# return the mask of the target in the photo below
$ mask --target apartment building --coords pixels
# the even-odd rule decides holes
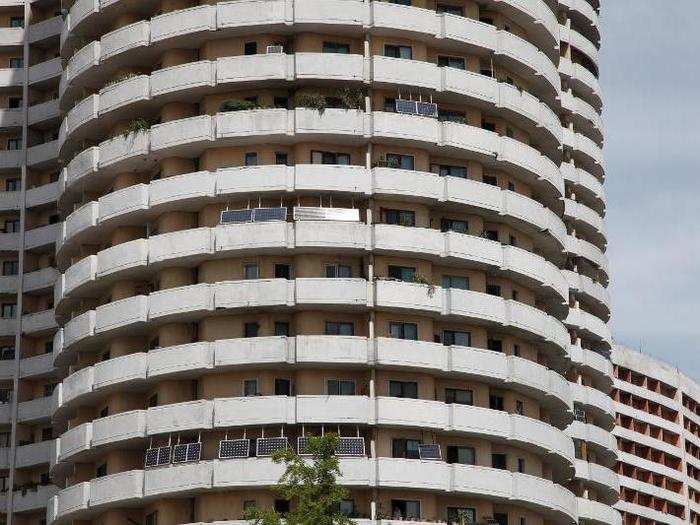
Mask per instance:
[[[617,440],[619,451],[618,471],[621,488],[621,498],[616,507],[622,514],[624,523],[630,525],[700,523],[700,385],[667,363],[622,346],[616,346],[612,356],[615,372],[613,396],[617,413],[614,434]]]
[[[7,69],[1,69],[6,142],[0,138],[6,204],[3,319],[5,379],[5,517],[31,525],[69,523],[173,525],[218,521],[238,523],[249,506],[271,506],[283,511],[291,505],[269,489],[282,472],[269,455],[283,446],[304,452],[306,435],[339,432],[342,482],[350,491],[342,510],[362,524],[472,522],[527,525],[558,523],[620,524],[614,406],[606,251],[602,102],[598,81],[599,7],[597,0],[402,0],[391,2],[349,0],[146,0],[1,1]]]

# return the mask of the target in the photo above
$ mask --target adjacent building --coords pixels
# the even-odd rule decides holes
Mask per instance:
[[[34,525],[71,523],[169,525],[240,520],[250,506],[289,507],[270,490],[282,471],[268,457],[280,446],[304,452],[306,435],[339,432],[342,482],[350,491],[341,508],[362,524],[472,521],[524,525],[588,523],[620,525],[615,419],[606,250],[602,101],[598,78],[598,0],[400,0],[392,2],[348,0],[75,0],[0,1],[0,36],[6,68],[0,68],[0,163],[6,191],[0,193],[3,208],[2,347],[3,503],[6,521]]]
[[[624,347],[616,346],[612,356],[615,369],[615,381],[613,395],[617,416],[614,434],[617,440],[619,451],[618,473],[621,487],[620,500],[616,507],[622,514],[624,523],[630,525],[660,523],[667,524],[700,523],[700,385],[667,363]]]

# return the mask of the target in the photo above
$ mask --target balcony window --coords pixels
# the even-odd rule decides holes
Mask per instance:
[[[7,345],[9,346],[4,346],[0,347],[0,360],[13,360],[15,357],[15,347],[11,345]]]
[[[289,379],[275,379],[274,385],[274,389],[275,395],[282,396],[288,396],[292,395],[291,380]]]
[[[351,266],[347,265],[337,264],[326,264],[325,267],[325,274],[326,278],[352,278],[352,270]]]
[[[462,7],[445,4],[438,3],[436,7],[437,13],[445,14],[449,14],[457,16],[463,16],[463,11]]]
[[[516,407],[515,412],[520,415],[524,415],[524,405],[523,401],[519,400],[516,400]]]
[[[249,338],[254,337],[258,337],[260,328],[259,322],[248,322],[244,324],[244,337]]]
[[[403,381],[389,380],[389,395],[392,397],[418,399],[418,386],[417,382],[409,381]]]
[[[446,346],[451,346],[453,345],[467,347],[471,347],[471,333],[466,331],[444,330],[443,333],[443,344]]]
[[[485,120],[486,119],[482,119],[482,121],[481,125],[482,129],[493,132],[497,131],[496,130],[496,126],[494,122]]]
[[[245,155],[245,161],[244,159],[245,166],[257,166],[258,164],[258,156],[257,152],[246,152]]]
[[[489,397],[489,408],[493,410],[497,410],[502,411],[504,410],[504,400],[503,396],[491,394]]]
[[[290,507],[289,501],[281,499],[276,499],[274,503],[274,508],[275,512],[284,516],[289,513]]]
[[[442,287],[446,289],[455,289],[468,290],[470,289],[469,282],[469,278],[464,276],[452,276],[446,275],[442,277]]]
[[[288,280],[292,278],[292,267],[287,264],[274,264],[274,272],[275,278],[282,279],[286,279]]]
[[[16,314],[16,304],[12,303],[3,303],[2,306],[2,318],[7,319],[11,319],[15,318]]]
[[[22,108],[23,102],[23,98],[21,97],[9,97],[8,100],[8,108],[11,109],[18,109]]]
[[[389,331],[390,337],[398,339],[411,340],[417,340],[417,324],[413,323],[393,322],[389,322]]]
[[[397,280],[407,282],[415,282],[416,274],[416,269],[413,267],[407,267],[392,265],[388,265],[388,277]]]
[[[388,153],[386,156],[386,161],[387,167],[398,169],[411,170],[415,170],[415,160],[414,156],[410,155],[397,154],[393,153]]]
[[[325,322],[325,335],[354,336],[354,324],[350,322]]]
[[[18,274],[19,265],[19,261],[3,261],[2,271],[4,276],[10,276]]]
[[[357,513],[355,509],[355,504],[354,500],[350,499],[343,499],[340,503],[340,513],[347,517],[356,517]]]
[[[400,5],[411,6],[412,4],[411,0],[387,0],[388,3],[396,4]]]
[[[355,387],[355,382],[351,380],[337,380],[333,379],[331,380],[327,380],[327,395],[355,395],[356,390]]]
[[[19,232],[20,227],[20,223],[19,219],[14,219],[10,220],[6,220],[4,226],[4,232],[6,233],[10,233]]]
[[[479,21],[486,24],[493,25],[494,25],[494,19],[490,17],[486,16],[480,16]]]
[[[104,418],[109,416],[109,408],[110,407],[106,406],[101,409],[99,413],[99,418]],[[157,396],[154,396],[153,395],[151,399],[155,398],[157,402]],[[157,406],[155,405],[150,405],[150,399],[149,401],[149,407],[152,406]]]
[[[98,478],[103,477],[107,475],[107,465],[108,464],[104,463],[97,467],[95,473],[95,477]]]
[[[24,17],[20,16],[14,16],[10,17],[10,27],[13,28],[23,28],[24,26]]]
[[[332,42],[324,41],[323,44],[322,52],[325,53],[350,54],[350,45],[346,43]]]
[[[406,59],[412,59],[412,46],[397,45],[385,44],[384,56],[388,57]]]
[[[158,521],[157,517],[158,513],[157,510],[146,515],[144,521],[144,525],[158,525]]]
[[[20,69],[24,67],[24,59],[21,57],[13,57],[9,59],[9,68],[18,69]]]
[[[259,279],[259,266],[256,264],[245,264],[244,267],[244,279],[249,280]]]
[[[8,138],[7,141],[7,150],[15,151],[18,150],[22,149],[22,140],[19,138]]]
[[[500,469],[504,470],[507,469],[507,458],[506,454],[498,453],[492,453],[492,468]]]
[[[419,459],[419,448],[421,444],[421,440],[407,439],[392,439],[392,457],[396,458],[413,459]]]
[[[283,322],[277,321],[274,325],[274,330],[275,336],[290,336],[290,326],[288,322]]]
[[[350,155],[345,153],[322,151],[311,151],[311,163],[314,164],[337,165],[350,165]]]
[[[498,186],[498,181],[496,177],[494,176],[487,175],[483,175],[482,178],[482,182],[486,184],[494,186]]]
[[[502,340],[490,338],[488,338],[487,341],[487,349],[493,351],[502,353],[503,351],[503,344]]]
[[[473,405],[473,390],[462,389],[446,388],[445,391],[445,402],[448,404]]]
[[[520,473],[525,473],[525,459],[523,458],[518,458],[517,461],[517,471]]]
[[[244,54],[247,55],[256,55],[257,53],[257,42],[253,41],[251,42],[245,42],[244,45]]]
[[[287,109],[289,108],[289,101],[288,97],[285,97],[275,96],[273,100],[273,104],[274,108]],[[284,154],[285,156],[286,158],[286,154]],[[282,164],[280,163],[278,162],[278,164]]]
[[[392,519],[399,520],[409,520],[419,521],[421,517],[421,509],[419,500],[396,500],[392,499],[391,503],[392,507]]]
[[[468,179],[468,168],[463,166],[443,165],[435,165],[435,164],[431,166],[431,172],[436,173],[442,177],[455,177],[464,179]]]
[[[506,513],[493,513],[493,518],[497,525],[508,525],[508,514]]]
[[[47,427],[42,429],[41,440],[44,441],[48,441],[53,439],[53,428],[51,427]]]
[[[243,391],[245,397],[251,397],[259,395],[258,384],[258,379],[247,379],[249,380],[244,380]]]
[[[5,191],[20,191],[21,185],[21,180],[16,178],[11,178],[13,179],[6,179],[5,184]]]
[[[383,221],[385,224],[398,225],[410,227],[415,227],[416,223],[415,218],[415,212],[408,210],[382,209]]]
[[[275,164],[278,165],[289,165],[288,154],[283,152],[276,152],[275,155]],[[277,105],[277,104],[278,103],[275,103],[275,107],[282,107]],[[286,101],[284,107],[286,108]]]
[[[453,232],[466,234],[469,230],[468,221],[443,218],[441,220],[441,232]]]
[[[452,464],[475,465],[475,457],[476,455],[474,447],[466,446],[447,446],[447,454],[446,461],[448,464]]]
[[[467,124],[467,118],[464,112],[444,110],[439,112],[438,120],[444,122],[453,122],[461,124]]]
[[[500,285],[488,284],[486,286],[486,293],[490,295],[495,296],[501,297],[501,289]]]
[[[469,507],[447,507],[447,521],[448,525],[459,524],[472,524],[476,523],[476,509]]]

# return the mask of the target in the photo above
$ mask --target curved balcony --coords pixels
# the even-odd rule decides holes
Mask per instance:
[[[207,115],[173,121],[152,127],[150,131],[118,137],[102,142],[98,148],[91,148],[80,153],[69,163],[65,177],[67,187],[71,186],[79,179],[107,176],[109,172],[121,172],[140,162],[141,170],[145,161],[154,161],[159,157],[197,154],[214,145],[218,147],[248,143],[252,140],[274,142],[281,140],[315,140],[332,136],[340,143],[363,144],[370,138],[399,144],[405,143],[438,153],[442,147],[454,148],[456,155],[479,160],[484,164],[525,178],[529,184],[541,190],[543,202],[554,209],[562,205],[556,203],[564,194],[564,181],[558,167],[549,159],[528,145],[483,129],[452,122],[441,122],[428,118],[382,112],[365,113],[354,110],[327,109],[322,113],[307,109],[266,109]]]
[[[606,205],[606,197],[603,185],[595,176],[580,168],[576,167],[571,163],[563,162],[559,168],[565,181],[573,186],[574,193],[589,203],[592,208],[599,212],[600,216],[604,213]]]
[[[598,69],[599,65],[599,54],[598,47],[585,36],[572,27],[560,25],[560,41],[565,42],[572,47],[575,48],[589,59]]]
[[[512,505],[523,505],[543,514],[555,523],[568,523],[578,518],[576,497],[565,488],[548,480],[528,475],[479,466],[451,465],[442,462],[422,463],[420,469],[415,469],[416,461],[390,458],[340,458],[340,485],[363,487],[371,486],[383,489],[417,489],[445,491],[450,494],[483,498]],[[225,461],[213,460],[146,471],[129,471],[74,485],[59,492],[49,506],[48,516],[57,523],[86,518],[95,514],[104,505],[120,506],[158,495],[199,492],[214,489],[237,489],[265,487],[276,482],[282,471],[282,467],[265,458],[252,458],[239,461]]]
[[[606,504],[584,498],[577,498],[578,504],[579,522],[597,525],[622,525],[622,519],[620,513],[612,507]]]
[[[599,42],[600,38],[598,14],[591,4],[588,0],[559,0],[559,6],[567,10],[567,15],[577,27],[584,31],[589,35],[589,39],[595,42]]]
[[[593,174],[601,180],[604,180],[605,174],[605,164],[602,148],[592,140],[583,134],[573,131],[569,128],[563,128],[563,141],[565,148],[571,152],[574,162]]]
[[[574,124],[574,128],[580,131],[590,138],[599,146],[603,146],[603,134],[604,128],[602,116],[598,112],[592,105],[573,94],[571,91],[563,91],[561,101],[563,111],[568,112],[571,119]]]
[[[53,356],[51,353],[35,356],[20,359],[20,378],[24,378],[46,376],[54,373],[56,370],[53,365]]]
[[[596,316],[585,311],[579,308],[570,308],[568,316],[564,322],[567,327],[576,331],[577,335],[601,345],[608,349],[612,348],[612,334],[609,325]]]
[[[620,484],[617,474],[609,468],[582,460],[575,460],[575,478],[582,481],[587,485],[594,488],[598,497],[605,500],[608,504],[613,504],[619,500]]]
[[[64,326],[62,347],[54,346],[54,353],[68,355],[80,348],[94,345],[107,336],[125,332],[136,333],[149,321],[158,322],[200,318],[215,310],[247,310],[260,307],[340,306],[357,310],[366,310],[372,307],[382,310],[430,315],[444,315],[488,326],[496,326],[501,330],[536,342],[551,351],[557,359],[567,356],[569,347],[569,334],[561,322],[538,309],[520,302],[471,291],[439,288],[432,291],[428,286],[410,283],[386,281],[370,283],[363,279],[339,279],[308,278],[295,280],[267,279],[217,282],[213,284],[199,284],[155,292],[149,296],[135,296],[106,304],[72,319]]]
[[[611,299],[607,288],[586,276],[569,270],[561,270],[567,280],[570,290],[587,304],[589,308],[594,312],[596,316],[605,321],[609,320]]]
[[[246,398],[224,398],[194,401],[156,407],[141,411],[133,411],[95,420],[70,430],[61,436],[59,463],[73,463],[83,461],[85,457],[104,452],[103,446],[115,447],[138,438],[143,442],[149,437],[170,432],[227,428],[266,424],[302,425],[307,424],[346,424],[422,428],[464,436],[473,436],[526,449],[549,458],[559,478],[565,479],[573,474],[573,442],[565,434],[541,421],[484,408],[462,405],[449,405],[439,401],[359,396],[277,396]],[[121,431],[106,434],[115,424],[136,421],[145,421],[145,425],[132,427],[128,433]],[[108,439],[99,439],[102,434]]]
[[[593,377],[601,391],[610,391],[613,384],[613,364],[609,359],[598,353],[581,347],[577,345],[571,345],[570,350],[570,357],[573,364],[577,367],[582,369]]]
[[[603,284],[607,285],[607,281],[609,274],[609,264],[606,256],[601,250],[591,243],[582,239],[570,236],[567,237],[567,252],[573,256],[582,258],[604,274],[605,280]]]
[[[109,360],[73,373],[63,381],[60,403],[55,416],[60,418],[64,412],[98,396],[105,395],[115,384],[124,389],[139,387],[186,371],[197,373],[223,371],[243,365],[334,366],[365,368],[369,363],[379,368],[403,369],[409,371],[425,371],[444,376],[457,375],[510,389],[539,399],[541,403],[553,413],[553,423],[562,426],[568,423],[572,402],[569,384],[561,375],[534,362],[481,349],[444,345],[436,343],[379,338],[324,336],[297,336],[292,338],[280,337],[266,337],[220,340],[213,342],[200,342],[138,353]]]
[[[559,64],[559,72],[562,77],[566,78],[579,98],[582,98],[596,109],[596,111],[600,111],[602,107],[602,93],[598,79],[590,71],[580,64],[574,63],[569,59],[561,56]]]
[[[475,52],[492,52],[497,62],[501,62],[522,76],[533,77],[538,90],[550,101],[557,99],[561,91],[560,77],[552,60],[557,57],[549,57],[530,43],[506,31],[497,30],[494,26],[467,18],[414,7],[388,4],[381,2],[353,2],[353,9],[347,3],[319,6],[318,0],[272,0],[262,9],[257,2],[246,2],[247,5],[221,3],[176,11],[134,23],[105,34],[99,40],[98,64],[90,74],[91,80],[106,77],[125,63],[136,61],[148,63],[164,48],[177,45],[177,40],[168,36],[186,37],[190,40],[202,43],[208,39],[213,31],[223,35],[244,28],[272,31],[281,24],[304,30],[304,24],[337,26],[342,25],[359,32],[364,21],[371,32],[408,37],[419,37],[433,41],[436,47],[443,42],[459,45]],[[77,75],[69,74],[65,78],[63,93],[69,83],[76,83]],[[149,42],[159,42],[158,50],[149,46]],[[347,18],[338,17],[339,12],[346,13]],[[265,10],[265,16],[260,16],[259,9]],[[292,13],[292,20],[285,14]]]
[[[594,388],[572,382],[570,386],[572,391],[574,403],[579,403],[588,411],[589,411],[602,422],[608,425],[601,425],[601,428],[605,428],[612,429],[615,419],[615,408],[612,399],[602,392]]]
[[[615,437],[609,432],[597,426],[579,421],[573,421],[565,431],[567,435],[574,439],[585,441],[591,449],[595,451],[597,460],[601,463],[611,468],[615,466],[619,454]]]
[[[180,92],[196,89],[201,92],[233,84],[245,84],[254,80],[277,81],[286,85],[289,81],[315,79],[324,80],[371,81],[378,85],[396,88],[406,85],[423,87],[430,90],[458,96],[466,101],[487,105],[495,110],[501,110],[510,119],[540,141],[545,152],[557,162],[561,158],[562,130],[559,118],[548,105],[526,92],[487,76],[454,68],[439,67],[434,63],[377,56],[366,59],[360,55],[332,55],[320,53],[297,53],[292,55],[279,54],[226,57],[213,61],[201,61],[158,70],[149,75],[136,76],[102,88],[99,95],[91,95],[72,108],[65,118],[66,138],[74,142],[105,133],[121,115],[132,115],[138,107],[156,109],[162,103],[158,98],[170,99]]]
[[[607,229],[603,219],[596,211],[581,203],[567,198],[565,201],[565,208],[564,217],[575,227],[577,231],[593,241],[600,249],[604,249],[607,243]]]

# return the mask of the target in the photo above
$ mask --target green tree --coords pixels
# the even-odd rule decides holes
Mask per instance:
[[[283,464],[287,467],[275,487],[276,492],[286,499],[295,503],[294,509],[287,513],[284,517],[272,509],[250,509],[245,517],[252,520],[258,525],[278,525],[284,522],[288,525],[351,525],[351,520],[340,511],[340,502],[348,497],[347,490],[337,484],[337,477],[341,474],[338,458],[335,454],[339,441],[338,434],[330,433],[320,437],[309,437],[307,443],[307,451],[310,457],[301,457],[290,448],[276,452],[273,456],[273,461],[278,464]]]

